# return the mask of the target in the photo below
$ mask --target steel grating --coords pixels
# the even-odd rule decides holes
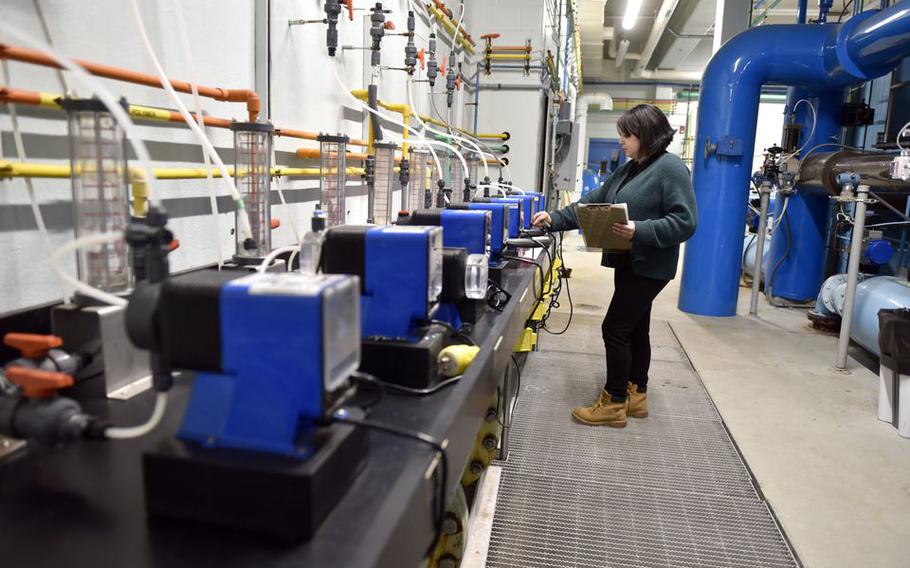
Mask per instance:
[[[650,418],[631,420],[627,429],[589,427],[570,420],[571,406],[590,403],[600,391],[604,372],[603,349],[599,339],[599,318],[577,315],[569,334],[542,337],[541,351],[530,355],[522,374],[521,394],[512,427],[509,460],[497,462],[502,472],[487,562],[487,568],[639,567],[772,568],[798,566],[767,505],[755,491],[751,477],[729,437],[721,419],[668,324],[655,321],[652,332],[654,358],[649,393]]]

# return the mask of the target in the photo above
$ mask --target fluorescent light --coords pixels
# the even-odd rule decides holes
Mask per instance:
[[[634,26],[640,12],[642,4],[642,0],[627,0],[627,4],[621,27],[625,30],[631,30]]]

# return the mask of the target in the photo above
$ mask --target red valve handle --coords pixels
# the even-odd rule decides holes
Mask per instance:
[[[22,333],[7,333],[3,340],[6,345],[19,351],[23,357],[31,359],[37,359],[45,357],[51,349],[62,346],[63,341],[59,336]]]
[[[396,29],[393,21],[390,20],[385,22],[384,27],[387,30],[394,30]]]
[[[22,388],[24,394],[30,398],[49,398],[56,395],[57,390],[68,387],[73,385],[74,381],[72,376],[66,373],[46,371],[38,369],[15,366],[6,368],[4,372],[8,379]]]
[[[459,74],[456,77],[456,82],[455,80],[456,86],[456,90],[459,90],[460,92],[462,76],[463,75]]]
[[[178,239],[174,238],[167,246],[168,252],[172,252],[180,247],[180,242]]]
[[[425,70],[426,65],[425,50],[423,47],[417,54],[417,58],[420,62],[421,66],[421,70]]]
[[[273,230],[279,228],[281,224],[280,219],[276,218],[272,218],[270,221],[270,228]]]
[[[344,2],[346,6],[349,13],[349,20],[353,22],[353,15],[354,9],[353,4],[353,0],[344,0]]]
[[[442,62],[442,63],[440,66],[440,74],[443,75],[445,74],[446,61],[446,57],[444,55]]]

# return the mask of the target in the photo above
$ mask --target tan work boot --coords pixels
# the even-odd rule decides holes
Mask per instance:
[[[627,426],[626,411],[627,402],[612,402],[612,396],[606,391],[602,391],[598,401],[589,407],[578,407],[574,408],[572,414],[575,419],[585,424],[592,425],[605,425],[620,428]]]
[[[633,383],[629,382],[627,386],[627,403],[626,412],[627,416],[635,418],[644,418],[648,416],[647,393],[637,393],[637,386]]]

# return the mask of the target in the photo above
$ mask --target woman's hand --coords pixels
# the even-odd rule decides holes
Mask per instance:
[[[632,240],[635,232],[635,225],[634,221],[630,221],[626,224],[614,223],[612,227],[612,232],[613,234],[628,240]]]
[[[548,212],[540,211],[533,216],[532,221],[532,225],[539,227],[546,227],[551,225],[552,221],[551,217]]]

